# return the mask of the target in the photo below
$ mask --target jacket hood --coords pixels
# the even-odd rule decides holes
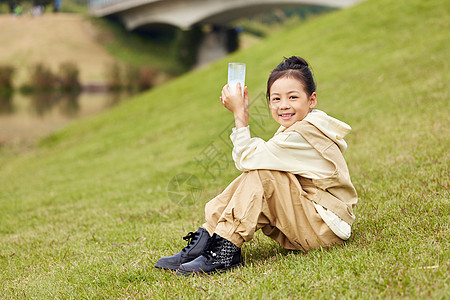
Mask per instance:
[[[316,127],[324,134],[337,144],[341,151],[344,152],[347,148],[347,144],[344,139],[347,134],[351,131],[351,127],[347,124],[339,120],[327,115],[325,112],[315,109],[314,109],[303,119]],[[285,127],[281,126],[277,132],[284,131]]]
[[[325,112],[315,109],[314,109],[303,119],[316,127],[339,146],[342,153],[347,149],[347,144],[344,139],[346,135],[350,132],[352,128],[347,124],[339,120],[327,115]]]

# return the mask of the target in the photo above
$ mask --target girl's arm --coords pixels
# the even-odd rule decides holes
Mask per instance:
[[[334,171],[334,166],[323,158],[318,151],[311,146],[301,135],[295,132],[284,132],[277,134],[267,142],[257,137],[251,138],[249,128],[234,129],[230,137],[234,146],[232,154],[237,169],[244,172],[259,169],[268,169],[289,172],[310,178],[324,178],[332,175]]]
[[[239,82],[237,85],[236,94],[231,94],[229,90],[229,84],[225,85],[222,90],[222,95],[220,98],[222,105],[234,114],[235,124],[236,129],[248,126],[249,114],[249,100],[247,87],[244,87],[244,97],[242,97],[242,90]]]

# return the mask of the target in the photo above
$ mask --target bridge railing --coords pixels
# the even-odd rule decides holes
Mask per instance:
[[[91,8],[95,8],[102,7],[113,4],[113,3],[122,2],[126,2],[123,0],[89,0],[89,7]]]

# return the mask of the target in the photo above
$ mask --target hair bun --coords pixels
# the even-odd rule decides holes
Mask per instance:
[[[306,60],[301,57],[297,56],[292,56],[288,58],[284,57],[283,61],[272,71],[269,77],[267,84],[267,89],[266,96],[269,100],[270,93],[270,89],[273,83],[280,78],[285,76],[299,80],[303,84],[305,91],[308,95],[312,95],[316,90],[316,86],[311,69],[308,64]]]
[[[306,66],[306,67],[310,67],[309,66],[306,60],[300,57],[296,56],[292,56],[290,57],[285,59],[284,63],[288,65],[290,68],[291,69],[299,69]]]

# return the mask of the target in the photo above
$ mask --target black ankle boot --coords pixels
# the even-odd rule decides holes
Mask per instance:
[[[208,243],[211,238],[207,230],[200,227],[196,232],[190,232],[182,239],[188,241],[188,245],[184,248],[178,253],[172,256],[168,257],[163,257],[159,259],[155,265],[156,268],[168,269],[173,270],[177,270],[181,264],[192,261],[193,260],[202,254]]]
[[[208,274],[216,272],[222,272],[243,265],[241,249],[229,241],[216,234],[214,234],[201,256],[198,257],[192,261],[183,264],[177,269],[177,274],[187,276],[197,274]]]

